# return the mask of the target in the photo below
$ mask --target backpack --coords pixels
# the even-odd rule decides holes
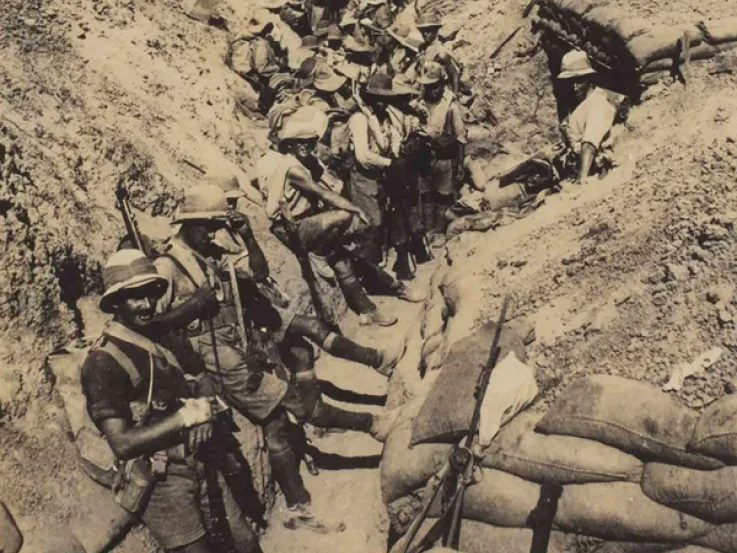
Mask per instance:
[[[117,458],[105,438],[90,418],[87,410],[86,399],[82,391],[80,379],[82,366],[89,352],[95,349],[105,351],[125,370],[134,386],[140,384],[142,377],[132,360],[110,340],[103,342],[101,338],[91,343],[84,340],[78,340],[49,354],[44,361],[44,371],[53,375],[56,384],[56,388],[61,396],[72,434],[78,451],[80,468],[95,482],[116,492],[116,501],[133,515],[142,511],[153,488],[154,479],[148,475],[147,458],[138,458],[124,462]],[[153,379],[151,377],[147,404],[145,410],[150,409]],[[137,489],[142,492],[134,499],[132,492]]]
[[[241,35],[233,40],[228,44],[225,61],[227,66],[242,77],[245,78],[254,70],[253,47],[252,43],[255,37],[252,35]]]

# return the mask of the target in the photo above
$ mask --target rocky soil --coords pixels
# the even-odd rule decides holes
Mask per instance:
[[[250,168],[265,145],[264,124],[246,119],[235,107],[240,84],[222,63],[228,33],[187,19],[179,2],[142,0],[7,0],[0,17],[0,243],[4,252],[0,280],[0,496],[19,518],[51,526],[65,524],[73,507],[60,490],[73,485],[74,454],[59,418],[58,399],[41,363],[44,355],[81,333],[93,334],[102,322],[91,307],[100,288],[99,268],[123,230],[114,206],[113,190],[120,178],[128,182],[141,225],[155,238],[162,238],[183,189],[200,181],[203,171],[231,170],[247,183]],[[673,368],[718,345],[723,357],[702,377],[688,379],[678,396],[698,410],[726,391],[737,374],[737,288],[735,242],[737,238],[737,117],[736,76],[708,74],[709,62],[694,66],[688,85],[656,86],[632,112],[629,129],[617,149],[620,167],[603,180],[563,191],[527,218],[485,234],[466,234],[450,242],[446,255],[454,266],[466,265],[485,295],[475,317],[480,321],[495,317],[504,293],[514,294],[514,313],[534,323],[538,338],[530,352],[547,400],[575,377],[603,371],[664,384]],[[486,140],[488,153],[511,152],[493,160],[500,164],[521,152],[530,152],[555,140],[557,122],[545,60],[519,14],[525,2],[517,0],[455,2],[448,18],[459,30],[454,49],[468,67],[481,94],[475,113],[489,123],[474,132]],[[340,549],[359,544],[357,551],[380,551],[386,523],[378,501],[376,469],[325,471],[308,481],[321,509],[345,513],[351,533],[340,538]],[[635,2],[616,1],[628,13],[666,24],[737,15],[737,6],[728,0]],[[247,203],[277,278],[299,294],[296,265],[269,235],[260,210]],[[323,551],[336,543],[274,527],[264,538],[265,551]],[[380,394],[386,390],[376,376],[321,359],[321,375],[358,391]],[[364,437],[338,434],[314,440],[322,448],[349,456],[377,455],[377,445]],[[250,3],[231,2],[224,7],[233,33],[250,11]],[[116,549],[125,552],[154,547],[138,531]],[[389,339],[393,333],[363,334],[349,320],[347,330],[364,341]],[[496,59],[488,56],[517,25],[524,26]],[[401,314],[403,328],[413,325],[413,313],[390,301],[386,307]]]

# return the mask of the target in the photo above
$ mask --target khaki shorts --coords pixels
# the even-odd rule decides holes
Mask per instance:
[[[231,405],[247,417],[260,421],[266,419],[280,403],[286,394],[287,390],[287,383],[279,378],[275,374],[268,372],[261,373],[261,367],[249,367],[250,360],[241,349],[231,346],[227,341],[220,339],[216,340],[218,366],[209,335],[192,338],[193,345],[204,361],[206,368],[218,381],[222,382],[222,392],[225,400]]]

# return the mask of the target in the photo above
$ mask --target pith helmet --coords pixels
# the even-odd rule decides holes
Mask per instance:
[[[328,118],[324,111],[314,106],[305,106],[300,108],[292,114],[286,116],[279,135],[279,141],[282,142],[289,140],[297,140],[320,139],[326,132],[328,125]]]
[[[434,10],[430,10],[421,14],[416,23],[416,27],[419,29],[424,29],[439,28],[443,26],[443,21],[442,21],[438,12]]]
[[[184,200],[173,223],[179,223],[196,220],[226,220],[228,217],[228,205],[225,192],[218,186],[214,184],[201,184],[188,189],[185,195]]]
[[[136,249],[122,249],[111,255],[103,269],[103,278],[105,291],[100,301],[100,309],[106,313],[112,313],[117,299],[123,291],[142,287],[148,285],[155,285],[156,291],[159,296],[163,295],[168,285],[166,279],[159,275],[153,263],[140,251]]]
[[[561,64],[561,71],[557,79],[567,79],[584,76],[596,73],[592,66],[588,56],[585,51],[577,50],[571,50],[563,56]]]
[[[237,176],[230,174],[217,174],[210,177],[210,182],[215,185],[223,191],[227,199],[239,198],[245,196],[245,192],[241,189]]]

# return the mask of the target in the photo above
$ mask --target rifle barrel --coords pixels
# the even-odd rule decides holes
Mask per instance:
[[[476,433],[480,418],[481,407],[486,391],[491,373],[498,361],[501,351],[499,344],[502,330],[506,317],[510,300],[509,293],[505,298],[500,315],[496,325],[495,332],[488,360],[481,372],[477,389],[475,407],[468,433],[465,440],[465,447],[470,448],[473,444],[473,439]]]

